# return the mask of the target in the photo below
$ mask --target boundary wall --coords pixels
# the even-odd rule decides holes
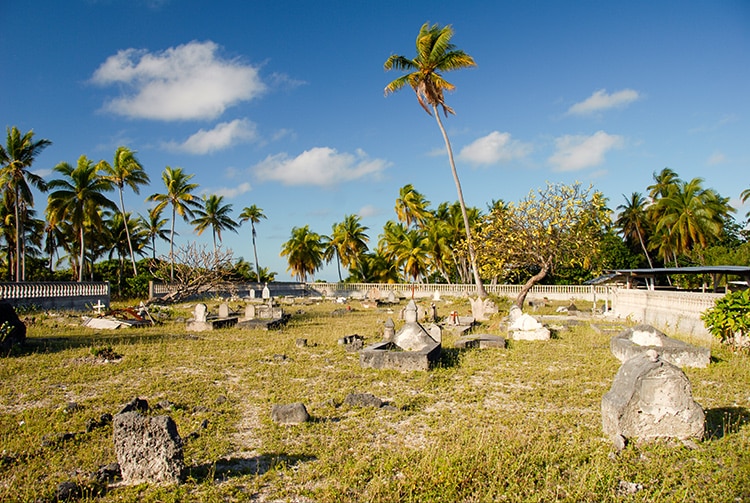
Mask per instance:
[[[714,306],[716,299],[723,297],[724,293],[677,292],[671,291],[657,291],[618,288],[613,290],[614,295],[613,304],[613,313],[617,317],[651,325],[671,336],[675,332],[693,336],[705,342],[713,340],[713,336],[709,333],[700,317],[704,311]]]
[[[23,307],[33,309],[56,310],[54,309],[87,310],[95,306],[100,306],[104,308],[109,308],[110,302],[110,284],[106,282],[32,282],[10,283],[0,283],[0,300],[8,302],[17,308]]]

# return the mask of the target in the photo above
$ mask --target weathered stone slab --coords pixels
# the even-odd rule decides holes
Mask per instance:
[[[692,438],[701,439],[704,432],[704,413],[700,405],[693,400],[690,382],[682,370],[678,367],[660,358],[655,350],[649,349],[646,353],[640,354],[626,361],[617,372],[610,391],[604,395],[601,406],[603,430],[613,441],[618,448],[622,448],[628,439],[637,439],[641,441],[650,441],[661,438],[670,438],[686,440]]]
[[[418,351],[406,351],[400,350],[393,342],[380,342],[371,345],[364,348],[360,354],[360,363],[363,368],[386,369],[391,369],[404,371],[425,370],[429,370],[430,366],[440,358],[441,347],[437,342],[434,346]]]
[[[662,359],[680,367],[689,367],[706,368],[710,362],[710,349],[696,346],[669,337],[662,332],[650,325],[638,325],[624,330],[610,340],[610,347],[612,354],[622,362],[646,352],[650,349],[655,350]]]
[[[289,425],[294,424],[300,424],[308,421],[310,417],[304,403],[296,402],[298,403],[286,404],[277,404],[272,406],[271,416],[273,421],[277,423]]]
[[[369,393],[350,393],[345,397],[344,402],[346,405],[360,407],[370,407],[379,408],[383,406],[383,401],[379,398]]]
[[[182,441],[177,431],[176,423],[167,415],[148,417],[135,410],[115,414],[113,421],[113,432],[116,456],[121,470],[123,481],[127,483],[151,482],[156,483],[178,483],[182,478],[185,469],[183,460]]]
[[[484,349],[489,348],[506,348],[507,342],[504,337],[487,334],[473,334],[461,337],[454,342],[454,347],[461,349],[476,348]]]

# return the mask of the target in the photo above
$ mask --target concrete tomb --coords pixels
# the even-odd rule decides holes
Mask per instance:
[[[652,326],[648,325],[638,325],[624,330],[610,340],[610,347],[612,354],[622,362],[653,349],[659,354],[660,358],[680,367],[690,367],[705,368],[710,364],[710,349],[696,346],[669,337]]]
[[[601,405],[603,431],[620,450],[628,439],[637,439],[641,441],[651,441],[661,438],[683,439],[701,439],[704,433],[704,412],[700,405],[693,400],[690,382],[682,370],[676,366],[661,358],[653,348],[624,362],[615,377],[610,391],[604,395]]]
[[[224,302],[219,308],[219,316],[210,316],[206,304],[200,303],[195,306],[194,311],[193,318],[187,322],[186,329],[192,331],[206,331],[234,326],[238,320],[238,316],[230,316],[228,305]]]
[[[461,349],[478,348],[482,349],[489,348],[506,348],[507,344],[506,339],[501,336],[486,334],[473,334],[460,337],[454,342],[454,347]]]
[[[365,368],[411,370],[426,370],[440,357],[441,347],[441,341],[440,327],[432,326],[428,332],[417,320],[417,305],[412,299],[403,313],[405,322],[401,329],[393,335],[392,340],[387,340],[368,346],[361,351],[360,358],[360,365]],[[386,329],[384,336],[388,337],[390,335]]]
[[[262,304],[248,304],[245,309],[245,314],[244,318],[238,321],[237,325],[239,328],[252,329],[259,329],[266,330],[279,328],[286,324],[292,316],[284,313],[282,308],[273,305],[273,300],[269,298]]]
[[[550,330],[543,325],[533,317],[524,313],[516,306],[512,306],[509,315],[509,322],[508,333],[510,338],[514,340],[550,340]]]

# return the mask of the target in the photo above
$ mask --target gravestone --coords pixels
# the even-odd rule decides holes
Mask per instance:
[[[489,320],[491,315],[498,313],[498,307],[491,299],[487,298],[483,299],[479,297],[475,298],[469,297],[469,301],[471,306],[472,314],[476,321],[485,321]]]
[[[195,306],[194,311],[194,320],[198,322],[207,322],[208,310],[206,304],[200,303]]]
[[[271,297],[269,288],[268,287],[266,282],[262,291],[262,299],[265,300],[270,300]]]
[[[230,316],[230,312],[229,307],[227,303],[223,303],[219,305],[218,313],[218,317],[221,318],[227,318]]]
[[[375,302],[379,301],[381,297],[381,293],[379,289],[376,287],[372,287],[367,293],[367,299],[371,301],[375,301]]]
[[[610,391],[603,396],[601,407],[603,432],[610,437],[618,449],[623,448],[627,439],[637,439],[645,442],[661,438],[685,439],[701,439],[704,433],[704,413],[700,405],[693,400],[690,382],[682,370],[678,367],[660,358],[656,350],[650,349],[648,351],[632,358],[623,363],[615,377]]]
[[[392,318],[390,318],[385,322],[384,327],[383,340],[389,342],[393,341],[395,334],[395,324]]]
[[[255,306],[254,304],[248,304],[245,309],[245,313],[244,320],[251,320],[255,319],[256,315],[256,311]]]
[[[113,432],[115,451],[124,483],[136,484],[144,482],[161,483],[178,483],[182,478],[185,468],[183,458],[182,441],[177,431],[177,427],[171,417],[165,415],[159,416],[144,416],[137,410],[126,410],[117,414],[113,418]]]

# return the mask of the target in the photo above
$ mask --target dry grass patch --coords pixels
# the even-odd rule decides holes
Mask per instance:
[[[742,501],[750,498],[750,387],[747,358],[713,346],[714,361],[708,369],[686,369],[696,399],[707,411],[709,437],[692,449],[679,444],[631,445],[617,455],[601,431],[600,403],[620,365],[608,350],[612,332],[583,323],[561,328],[550,342],[511,342],[507,350],[453,350],[454,335],[445,334],[442,361],[429,372],[404,373],[360,368],[358,355],[336,344],[339,337],[358,333],[370,342],[379,341],[384,321],[396,314],[358,308],[342,315],[331,315],[340,305],[327,303],[285,308],[298,314],[280,331],[244,331],[236,328],[200,333],[187,333],[184,323],[170,322],[154,327],[100,331],[74,325],[75,318],[41,318],[29,328],[29,347],[0,361],[0,444],[0,501],[32,501],[50,497],[59,482],[78,478],[85,486],[88,474],[115,460],[110,425],[86,432],[87,421],[116,411],[135,396],[146,398],[153,407],[162,401],[185,440],[185,460],[191,470],[187,481],[179,486],[118,486],[97,495],[93,486],[85,498],[98,501],[452,501]],[[313,420],[297,427],[279,426],[269,418],[273,403],[305,402]],[[379,409],[344,405],[347,393],[373,393],[391,406]],[[103,347],[123,357],[108,364],[92,356]],[[189,317],[192,305],[170,308],[171,319]],[[638,492],[624,495],[620,481],[634,484]],[[501,324],[495,319],[480,329],[486,332]],[[458,299],[449,309],[469,310]],[[309,346],[299,348],[294,341],[306,338]]]

